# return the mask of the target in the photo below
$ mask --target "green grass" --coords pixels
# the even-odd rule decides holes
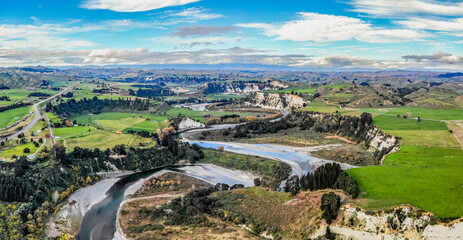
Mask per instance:
[[[196,111],[185,108],[172,108],[174,109],[170,109],[167,113],[168,116],[173,116],[171,117],[178,116],[180,112],[183,116],[189,117],[196,120],[201,122],[205,122],[204,114],[205,115],[206,114],[211,116],[212,117],[219,117],[224,115],[228,115],[235,114],[242,116],[249,116],[266,115],[263,113],[243,112],[223,111],[209,111],[205,112],[201,111]]]
[[[31,110],[31,106],[25,106],[27,107],[22,107],[9,110],[5,111],[1,113],[0,122],[0,129],[1,129],[12,124],[16,122],[27,115]]]
[[[338,89],[350,86],[352,84],[344,83],[339,83],[341,84],[336,84],[324,86],[325,88],[329,88]]]
[[[236,169],[246,171],[250,171],[259,175],[273,177],[273,172],[276,167],[281,164],[280,162],[275,160],[254,156],[245,155],[226,152],[220,152],[216,150],[210,149],[203,149],[204,155],[205,153],[205,158],[200,161],[204,163],[208,163],[224,167],[230,169]]]
[[[448,130],[446,123],[444,122],[428,120],[421,120],[420,124],[416,119],[406,118],[408,119],[398,118],[394,116],[379,115],[374,117],[374,124],[378,126],[383,130],[387,131],[388,130]]]
[[[84,148],[99,148],[103,150],[107,148],[111,148],[117,145],[123,144],[129,146],[137,146],[141,142],[151,142],[151,139],[144,139],[137,136],[130,135],[126,134],[119,134],[87,127],[72,127],[66,128],[55,128],[54,130],[55,136],[62,138],[66,141],[66,144],[69,149],[72,149],[77,146]]]
[[[384,162],[384,166],[376,166],[352,169],[348,170],[349,174],[358,181],[362,192],[366,192],[363,198],[373,199],[366,203],[365,207],[387,207],[403,203],[407,203],[431,212],[440,217],[458,217],[463,216],[463,177],[463,151],[457,149],[453,149],[437,147],[413,146],[403,145],[401,151],[387,156]]]
[[[166,124],[163,121],[168,117],[164,117],[166,118],[162,121],[158,122],[153,122],[153,120],[149,121],[144,121],[134,125],[123,130],[126,132],[130,130],[139,131],[144,131],[155,132],[158,128],[160,129],[164,128]]]
[[[32,154],[36,151],[37,151],[38,147],[35,147],[35,145],[33,143],[29,142],[28,143],[22,144],[15,147],[11,149],[0,152],[0,159],[6,158],[4,159],[9,159],[13,156],[12,155],[20,156]],[[26,148],[28,148],[30,149],[30,153],[25,153],[22,151]]]
[[[299,110],[304,111],[310,111],[326,113],[333,113],[337,111],[342,111],[340,107],[338,106],[330,105],[323,103],[319,101],[312,101],[307,108],[302,108]]]
[[[135,116],[134,118],[132,113],[126,113],[109,112],[93,115],[83,115],[73,118],[78,123],[82,125],[88,125],[96,127],[100,127],[107,130],[113,131],[126,132],[129,130],[134,130],[139,131],[144,130],[153,132],[160,128],[164,127],[163,122],[170,117],[168,116],[149,114],[141,114],[144,118],[140,118],[140,114],[134,114]],[[147,116],[152,120],[144,120]]]
[[[388,114],[396,115],[398,114],[403,115],[408,113],[412,115],[412,117],[419,117],[423,119],[449,120],[463,120],[463,109],[447,109],[443,110],[433,109],[421,108],[403,107],[399,107],[388,112]]]
[[[47,93],[51,95],[53,95],[57,93],[57,91],[50,91],[42,89],[38,89],[35,91],[31,91],[20,89],[9,89],[5,90],[0,90],[1,95],[6,95],[10,97],[12,103],[13,102],[22,100],[26,100],[27,99],[29,94],[35,92],[40,92]]]
[[[61,121],[57,116],[52,113],[48,112],[46,112],[46,114],[48,117],[51,124],[55,123],[56,122],[61,122]]]
[[[451,133],[445,130],[391,130],[387,132],[394,136],[398,136],[402,137],[401,143],[405,145],[432,146],[442,147],[447,148],[459,148],[459,144]]]

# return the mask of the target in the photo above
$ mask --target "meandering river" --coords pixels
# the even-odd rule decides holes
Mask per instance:
[[[242,184],[246,186],[253,186],[253,179],[257,176],[241,171],[236,171],[223,168],[208,164],[202,164],[193,166],[173,167],[160,168],[140,173],[132,174],[121,178],[106,192],[99,193],[105,195],[104,199],[90,208],[85,214],[82,221],[82,225],[78,234],[77,239],[82,240],[97,240],[113,239],[116,231],[116,224],[118,211],[124,199],[130,197],[126,190],[132,187],[132,192],[136,191],[137,183],[141,186],[141,182],[146,178],[152,175],[159,174],[165,171],[176,171],[214,184],[219,182],[226,183],[230,185],[237,184]],[[194,143],[206,148],[216,148],[222,145],[226,151],[237,153],[264,157],[273,159],[287,163],[291,166],[294,174],[299,176],[312,170],[312,164],[316,162],[319,164],[322,162],[332,162],[303,154],[292,148],[274,145],[219,142],[208,142],[196,141],[188,139],[188,134],[183,133],[182,137],[185,142]],[[202,131],[233,126],[227,125],[201,130],[193,130],[190,132],[197,131]],[[354,167],[344,163],[343,168],[347,168]]]

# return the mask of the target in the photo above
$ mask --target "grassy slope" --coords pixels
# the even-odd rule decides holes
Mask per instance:
[[[388,114],[396,115],[397,114],[403,115],[408,113],[412,113],[412,117],[419,117],[425,119],[448,120],[458,120],[463,118],[463,109],[445,110],[439,110],[423,108],[401,107],[399,107],[388,112]]]
[[[463,178],[460,173],[463,172],[463,152],[458,148],[458,144],[452,135],[448,132],[448,128],[444,122],[423,120],[419,123],[414,119],[404,119],[391,116],[379,115],[374,118],[374,124],[378,125],[381,129],[393,135],[402,137],[401,148],[398,152],[387,156],[384,162],[384,166],[375,166],[348,170],[350,174],[359,182],[361,190],[368,193],[362,198],[366,198],[365,207],[386,207],[404,203],[410,204],[431,212],[440,217],[454,217],[463,216],[463,203],[457,199],[463,198]],[[451,116],[452,110],[446,110],[444,116]],[[435,112],[427,115],[437,115]]]
[[[31,106],[25,106],[27,107],[22,107],[9,110],[5,111],[1,113],[0,122],[0,129],[10,125],[19,120],[29,113],[30,110],[31,112]]]
[[[0,152],[0,159],[6,158],[4,159],[9,159],[13,156],[11,155],[21,156],[31,154],[37,151],[38,147],[35,147],[35,145],[33,143],[29,142],[28,143],[22,144],[15,147],[11,149]],[[30,153],[25,153],[22,151],[26,148],[28,148],[30,149]]]
[[[432,212],[440,217],[456,217],[463,216],[463,187],[463,177],[461,174],[463,171],[463,151],[460,150],[436,147],[412,146],[403,145],[399,152],[389,155],[384,162],[384,166],[375,166],[362,168],[352,169],[347,172],[359,182],[362,191],[367,193],[363,198],[376,199],[371,201],[367,201],[366,207],[381,207],[390,206],[396,204],[407,203]]]
[[[216,150],[210,149],[204,149],[205,158],[201,160],[201,162],[213,164],[224,167],[230,169],[235,169],[253,172],[260,175],[269,176],[273,176],[273,169],[281,163],[278,161],[255,156],[251,156],[245,155],[226,152],[220,152]]]
[[[84,148],[99,148],[103,150],[107,148],[111,148],[115,146],[115,145],[124,144],[128,146],[137,146],[141,142],[151,142],[151,140],[142,138],[136,136],[125,134],[119,134],[87,127],[71,127],[67,128],[54,128],[55,137],[56,136],[66,139],[66,144],[68,148],[72,149],[77,146]],[[89,133],[89,129],[91,130]]]

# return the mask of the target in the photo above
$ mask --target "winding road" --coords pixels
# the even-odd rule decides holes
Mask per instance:
[[[24,128],[17,132],[9,136],[4,139],[0,139],[1,140],[10,140],[15,138],[19,136],[20,134],[25,133],[29,130],[39,121],[40,117],[39,105],[43,103],[51,100],[63,94],[65,94],[69,92],[75,87],[81,83],[79,82],[62,90],[56,94],[46,99],[42,100],[38,102],[33,105],[34,117],[32,121],[27,124]]]

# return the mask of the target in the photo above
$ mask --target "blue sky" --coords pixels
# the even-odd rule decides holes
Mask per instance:
[[[85,0],[78,1],[34,0],[16,1],[4,0],[0,2],[0,66],[41,65],[57,66],[170,64],[211,64],[234,63],[280,65],[316,69],[432,69],[463,70],[463,1],[397,0],[288,0],[284,1],[268,0]]]

